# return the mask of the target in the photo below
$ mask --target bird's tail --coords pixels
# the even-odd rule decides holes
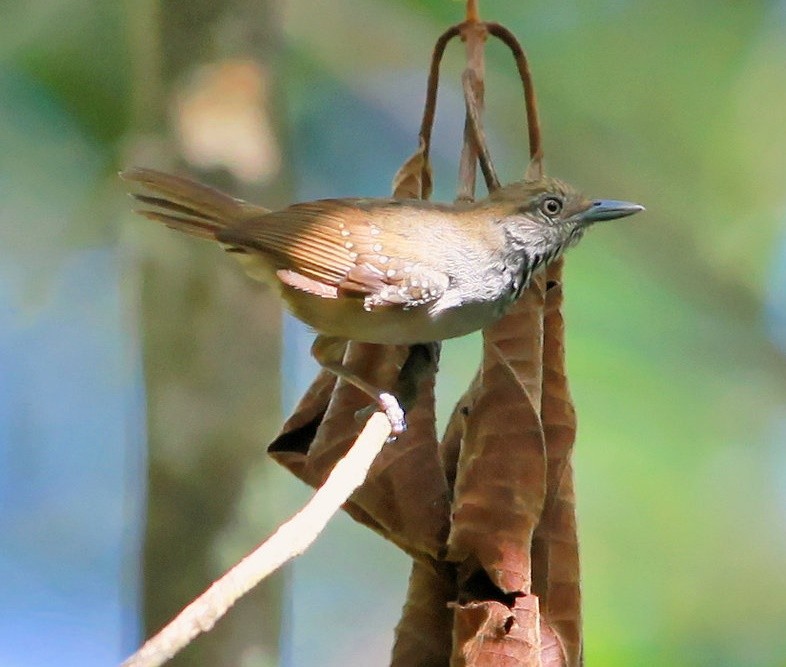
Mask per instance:
[[[122,179],[139,185],[144,192],[131,194],[135,199],[146,206],[136,211],[146,217],[163,223],[172,228],[198,237],[215,240],[215,234],[233,222],[238,222],[251,207],[244,202],[205,185],[189,179],[145,168],[133,168],[119,173]],[[258,213],[263,213],[265,209],[258,209]]]

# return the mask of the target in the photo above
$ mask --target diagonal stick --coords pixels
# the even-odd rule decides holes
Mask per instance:
[[[303,553],[316,539],[332,516],[339,510],[355,489],[363,483],[371,465],[390,435],[391,425],[385,415],[380,412],[372,415],[350,450],[335,466],[326,480],[303,508],[288,521],[280,526],[274,534],[212,584],[208,589],[187,606],[166,626],[123,663],[121,667],[158,667],[166,662],[203,632],[209,631],[237,600],[286,562]]]

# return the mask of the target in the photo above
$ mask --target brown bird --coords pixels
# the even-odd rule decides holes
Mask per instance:
[[[530,166],[524,180],[500,188],[482,202],[447,204],[416,200],[347,198],[298,203],[276,212],[252,205],[195,181],[149,169],[137,168],[121,173],[121,177],[142,187],[144,193],[132,195],[146,207],[137,212],[174,229],[217,242],[240,261],[250,276],[275,288],[293,314],[320,334],[311,349],[319,364],[373,397],[389,417],[394,435],[405,430],[404,414],[395,397],[358,377],[340,363],[345,340],[384,344],[426,343],[461,336],[487,326],[501,317],[527,286],[533,273],[577,243],[591,223],[628,216],[644,209],[638,204],[608,200],[590,200],[560,180],[543,176],[539,161]]]

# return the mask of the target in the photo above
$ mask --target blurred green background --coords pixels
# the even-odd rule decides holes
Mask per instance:
[[[450,0],[218,1],[6,0],[0,7],[0,536],[0,664],[104,665],[117,661],[269,531],[308,495],[301,485],[265,461],[264,449],[313,367],[302,359],[308,344],[296,323],[278,316],[278,306],[219,252],[134,219],[114,173],[131,163],[188,170],[271,206],[325,196],[388,194],[392,174],[415,147],[430,49],[440,31],[463,17],[464,4]],[[642,202],[648,213],[594,230],[568,257],[566,287],[568,366],[580,423],[576,460],[587,665],[777,666],[786,664],[786,109],[786,3],[629,0],[480,1],[482,17],[504,23],[521,39],[530,57],[540,103],[548,170],[596,195]],[[395,549],[341,517],[294,567],[236,610],[178,664],[384,665],[405,589],[408,563]],[[509,53],[493,42],[488,48],[487,120],[492,152],[506,181],[522,175],[526,150],[520,89]],[[455,44],[445,60],[434,142],[437,200],[453,197],[463,109],[458,79],[464,53]],[[479,344],[476,336],[446,344],[440,380],[441,420],[474,372]]]

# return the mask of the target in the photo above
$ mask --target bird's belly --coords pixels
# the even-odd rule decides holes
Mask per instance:
[[[327,299],[301,292],[284,294],[287,303],[293,314],[321,334],[365,342],[383,344],[410,344],[442,340],[465,335],[489,325],[502,315],[507,304],[500,302],[471,303],[444,309],[430,309],[427,305],[415,307],[405,310],[399,307],[376,308],[370,311],[364,310],[362,300],[349,298]]]

